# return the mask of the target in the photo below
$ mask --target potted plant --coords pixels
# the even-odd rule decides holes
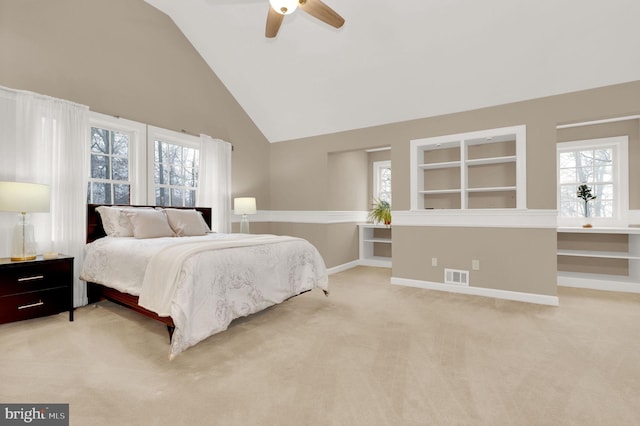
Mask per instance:
[[[369,222],[378,223],[383,223],[386,225],[391,225],[391,208],[390,203],[384,200],[380,199],[375,199],[374,201],[373,208],[369,211],[368,218]]]
[[[592,194],[591,187],[585,184],[583,184],[578,187],[577,192],[577,197],[584,201],[584,212],[585,218],[589,218],[589,202],[596,199],[598,197]],[[582,226],[586,228],[592,228],[592,224],[587,223]]]

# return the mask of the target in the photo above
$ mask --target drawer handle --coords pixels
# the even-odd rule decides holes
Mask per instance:
[[[18,309],[19,310],[35,307],[39,306],[44,305],[44,302],[40,301],[37,302],[32,304],[31,304],[19,306]]]
[[[43,279],[44,277],[44,275],[38,275],[34,276],[20,278],[19,277],[18,282],[23,282],[36,280]]]

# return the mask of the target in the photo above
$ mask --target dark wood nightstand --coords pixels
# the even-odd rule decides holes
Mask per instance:
[[[73,321],[73,257],[61,255],[57,258],[44,260],[40,255],[35,260],[25,261],[12,261],[7,258],[0,258],[0,324],[55,314],[69,310],[69,321]]]

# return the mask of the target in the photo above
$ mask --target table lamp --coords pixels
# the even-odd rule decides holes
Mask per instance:
[[[11,251],[11,260],[15,261],[32,260],[36,258],[36,245],[33,226],[28,220],[27,212],[48,212],[50,207],[50,189],[48,185],[16,182],[0,182],[0,211],[4,211],[17,212],[21,213],[19,221],[14,228]]]
[[[248,234],[250,231],[249,222],[247,216],[249,214],[256,214],[256,199],[253,197],[242,197],[234,199],[234,213],[238,215],[242,215],[240,227],[240,232]]]

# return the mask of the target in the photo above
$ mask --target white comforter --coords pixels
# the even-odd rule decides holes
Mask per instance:
[[[140,304],[161,315],[171,314],[175,325],[170,351],[172,357],[211,335],[226,329],[233,319],[257,312],[307,290],[315,288],[328,289],[327,272],[322,258],[314,246],[305,240],[290,237],[263,236],[240,234],[210,234],[202,237],[139,239],[123,237],[117,238],[105,237],[87,245],[81,279],[105,285],[140,297]],[[189,256],[178,254],[187,251]],[[166,259],[177,259],[170,262]]]

